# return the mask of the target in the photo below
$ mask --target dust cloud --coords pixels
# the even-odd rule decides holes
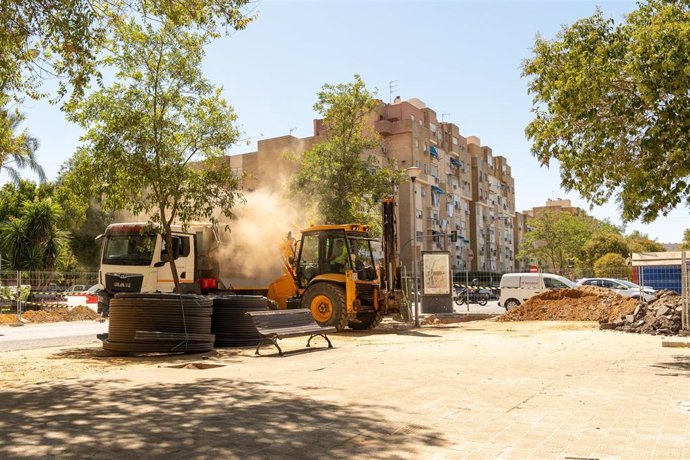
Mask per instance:
[[[282,191],[261,189],[244,194],[246,202],[233,208],[233,217],[230,222],[231,233],[224,235],[224,243],[218,258],[223,261],[220,278],[227,287],[251,289],[267,288],[269,284],[282,274],[280,247],[285,240],[288,232],[292,232],[293,237],[299,238],[299,231],[307,225],[307,213],[284,197]]]

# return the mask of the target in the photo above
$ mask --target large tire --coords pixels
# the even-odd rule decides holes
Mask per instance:
[[[373,329],[378,326],[381,322],[383,318],[383,312],[381,309],[373,312],[362,312],[357,314],[356,320],[350,321],[349,323],[349,327],[354,330],[366,330]]]
[[[334,326],[338,332],[345,329],[348,323],[348,317],[346,309],[345,291],[343,287],[331,283],[318,282],[308,287],[303,297],[301,306],[310,310],[312,316],[317,323],[322,326]]]

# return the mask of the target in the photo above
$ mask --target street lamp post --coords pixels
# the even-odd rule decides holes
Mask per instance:
[[[412,217],[411,225],[412,239],[413,243],[412,247],[413,255],[413,276],[414,296],[413,296],[415,305],[414,310],[415,327],[420,327],[419,314],[418,291],[417,256],[416,233],[416,203],[415,182],[421,171],[421,167],[413,166],[406,169],[406,171],[411,182],[411,190],[412,198],[411,202],[412,206],[411,219]]]

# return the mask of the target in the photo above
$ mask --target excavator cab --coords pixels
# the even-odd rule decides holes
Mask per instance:
[[[354,329],[369,329],[377,326],[383,317],[385,305],[379,301],[380,282],[373,257],[371,243],[366,226],[356,224],[314,226],[303,230],[301,240],[292,246],[292,255],[287,256],[286,271],[291,272],[289,277],[284,276],[269,289],[269,298],[273,292],[281,308],[308,308],[315,320],[323,326],[334,326],[341,331],[348,326]],[[280,299],[280,291],[291,285],[291,293],[282,306]]]

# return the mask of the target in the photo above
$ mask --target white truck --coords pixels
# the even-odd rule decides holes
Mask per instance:
[[[559,275],[548,273],[509,273],[502,276],[500,283],[500,294],[498,304],[508,310],[518,307],[522,303],[530,298],[547,290],[556,289],[565,289],[575,287],[575,283]]]
[[[220,264],[214,260],[214,252],[218,252],[221,243],[217,228],[208,223],[192,224],[184,231],[180,225],[173,225],[173,248],[167,248],[162,234],[149,224],[143,223],[116,223],[108,226],[103,234],[96,238],[102,240],[101,261],[99,272],[99,282],[104,288],[99,294],[98,311],[104,315],[108,315],[110,300],[117,292],[174,292],[175,286],[169,262],[170,257],[174,257],[182,293],[197,293],[219,287]]]

